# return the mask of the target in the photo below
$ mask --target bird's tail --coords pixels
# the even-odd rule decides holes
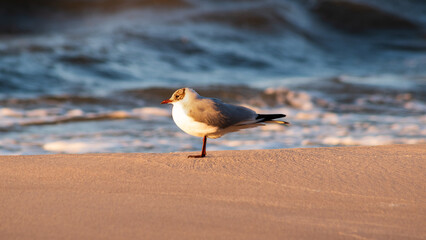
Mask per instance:
[[[258,114],[256,118],[258,124],[263,122],[268,123],[275,123],[285,125],[291,124],[289,122],[278,120],[273,120],[275,119],[284,117],[287,115],[281,114]]]

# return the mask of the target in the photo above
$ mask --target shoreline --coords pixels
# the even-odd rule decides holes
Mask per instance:
[[[0,239],[225,239],[426,239],[426,168],[426,144],[361,147],[339,147],[228,151],[209,151],[205,159],[187,159],[188,153],[121,153],[0,156]]]

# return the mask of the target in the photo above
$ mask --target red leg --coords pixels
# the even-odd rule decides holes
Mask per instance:
[[[204,136],[203,141],[203,145],[201,155],[189,155],[188,158],[201,158],[206,156],[206,146],[207,138],[208,137]]]
[[[203,157],[206,156],[206,146],[207,138],[205,135],[203,139],[203,144],[201,156]]]

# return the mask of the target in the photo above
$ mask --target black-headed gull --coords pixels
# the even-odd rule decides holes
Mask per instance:
[[[218,138],[227,133],[237,131],[242,129],[256,127],[268,123],[289,124],[289,122],[273,120],[287,116],[283,114],[258,114],[254,111],[245,107],[233,105],[225,103],[218,99],[204,97],[200,96],[197,92],[190,88],[181,88],[174,92],[170,99],[162,101],[161,104],[173,103],[172,116],[174,121],[179,128],[188,134],[199,137],[203,137],[203,146],[201,155],[191,155],[187,157],[206,157],[206,144],[207,138]]]

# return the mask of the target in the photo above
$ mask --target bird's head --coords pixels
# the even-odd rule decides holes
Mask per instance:
[[[193,89],[189,88],[183,88],[176,90],[169,99],[162,101],[161,104],[169,104],[167,103],[173,104],[193,96],[198,96],[198,92],[197,94]]]

